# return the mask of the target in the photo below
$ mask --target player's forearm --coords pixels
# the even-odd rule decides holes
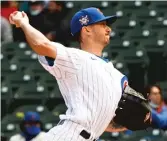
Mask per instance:
[[[22,23],[21,25],[21,29],[22,29],[26,37],[27,41],[32,49],[33,49],[37,54],[44,55],[45,51],[45,48],[50,41],[39,31],[37,30],[28,23]]]
[[[126,130],[128,129],[124,127],[115,123],[114,123],[112,120],[108,126],[105,131],[108,132],[121,132]]]

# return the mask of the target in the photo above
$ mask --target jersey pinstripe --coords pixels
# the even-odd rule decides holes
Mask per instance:
[[[58,83],[59,87],[68,109],[65,115],[60,115],[60,119],[69,119],[83,126],[87,131],[91,132],[95,138],[99,137],[104,131],[107,127],[111,120],[115,116],[115,112],[118,103],[121,97],[122,92],[121,81],[124,76],[119,71],[115,69],[112,63],[107,63],[103,60],[93,54],[78,49],[65,47],[61,44],[57,43],[53,43],[57,52],[57,55],[53,66],[49,66],[44,56],[38,56],[39,60],[41,64],[50,74],[54,76]]]

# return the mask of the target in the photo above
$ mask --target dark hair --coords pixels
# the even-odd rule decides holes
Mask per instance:
[[[79,42],[80,44],[81,40],[81,32],[80,31],[78,32],[73,36],[75,41]]]
[[[155,87],[159,89],[160,95],[162,95],[162,91],[161,87],[157,84],[153,84],[155,85],[150,85],[147,90],[147,93],[151,94],[150,93],[152,88]]]

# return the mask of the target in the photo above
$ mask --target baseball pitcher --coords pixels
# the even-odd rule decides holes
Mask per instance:
[[[60,120],[59,124],[51,129],[47,134],[45,141],[94,141],[98,139],[101,134],[105,131],[111,132],[116,131],[122,131],[127,129],[134,130],[144,129],[148,126],[150,119],[149,108],[146,99],[141,95],[128,86],[127,77],[114,68],[113,64],[102,58],[102,51],[108,43],[109,45],[111,29],[109,25],[114,23],[118,17],[114,16],[104,16],[100,10],[94,7],[89,7],[91,8],[82,9],[73,16],[71,22],[71,34],[79,41],[81,49],[69,48],[59,43],[48,40],[45,36],[30,25],[27,15],[23,12],[16,11],[10,15],[10,23],[16,25],[16,27],[21,28],[25,34],[27,41],[32,49],[38,54],[39,61],[46,71],[47,71],[57,80],[59,87],[68,109],[65,115],[60,115]]]

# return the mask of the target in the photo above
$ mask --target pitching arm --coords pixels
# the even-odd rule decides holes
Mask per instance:
[[[9,18],[11,24],[15,24],[17,26],[15,27],[20,27],[23,31],[30,46],[37,54],[50,57],[55,59],[56,57],[56,50],[54,46],[53,48],[52,42],[45,37],[42,33],[30,25],[29,22],[28,16],[23,12],[17,11],[13,13],[12,13]]]

